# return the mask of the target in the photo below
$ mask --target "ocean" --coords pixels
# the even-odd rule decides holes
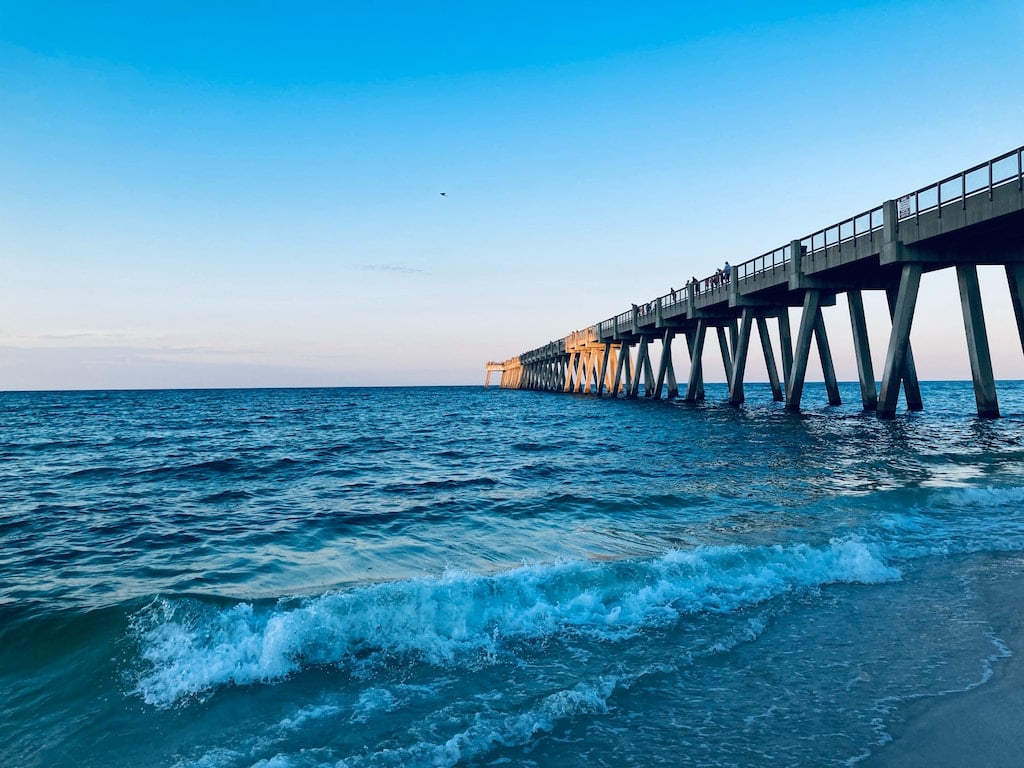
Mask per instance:
[[[709,384],[703,404],[525,392],[481,387],[0,393],[0,764],[7,766],[164,766],[176,768],[438,766],[851,766],[885,745],[905,705],[982,686],[1010,653],[979,587],[1024,573],[1024,382],[999,382],[1003,419],[978,420],[970,382],[922,383],[926,410],[885,421],[861,412],[857,384],[842,385],[845,406],[828,407],[822,385],[807,384],[800,416],[784,412],[765,385],[747,384],[747,405],[729,407],[724,386]]]

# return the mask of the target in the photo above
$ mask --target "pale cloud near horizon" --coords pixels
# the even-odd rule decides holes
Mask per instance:
[[[352,270],[359,271],[379,272],[405,274],[430,274],[426,269],[416,268],[400,264],[378,264],[366,263],[364,264],[354,264],[347,267]]]

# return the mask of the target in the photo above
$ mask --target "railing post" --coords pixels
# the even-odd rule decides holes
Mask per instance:
[[[883,203],[882,209],[883,213],[883,242],[893,242],[898,239],[898,229],[899,223],[896,204],[895,200],[888,200]]]
[[[800,286],[800,279],[802,275],[802,265],[803,247],[800,240],[792,240],[790,246],[790,259],[788,273],[788,281],[790,290],[797,290]]]

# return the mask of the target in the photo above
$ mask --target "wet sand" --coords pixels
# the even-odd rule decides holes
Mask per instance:
[[[858,768],[964,768],[976,766],[987,768],[1024,768],[1024,576],[1019,576],[975,585],[978,597],[990,606],[995,633],[1008,647],[1013,656],[999,659],[994,664],[992,677],[988,682],[966,692],[913,702],[899,712],[897,722],[891,726],[892,743],[876,749],[870,758],[858,764]]]

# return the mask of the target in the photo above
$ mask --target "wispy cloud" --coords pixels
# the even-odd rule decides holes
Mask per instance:
[[[100,350],[128,355],[141,359],[162,360],[229,360],[265,357],[268,353],[257,345],[223,347],[174,341],[172,335],[165,335],[87,330],[74,330],[43,332],[36,334],[13,333],[0,329],[0,349],[15,350],[62,350]]]
[[[401,274],[427,274],[427,270],[407,266],[400,264],[355,264],[349,268],[359,271],[379,272]]]
[[[33,333],[19,333],[0,329],[0,344],[16,347],[61,346],[129,346],[141,343],[148,344],[159,343],[161,339],[151,336],[141,336],[135,333],[127,332],[80,329],[71,329]]]

